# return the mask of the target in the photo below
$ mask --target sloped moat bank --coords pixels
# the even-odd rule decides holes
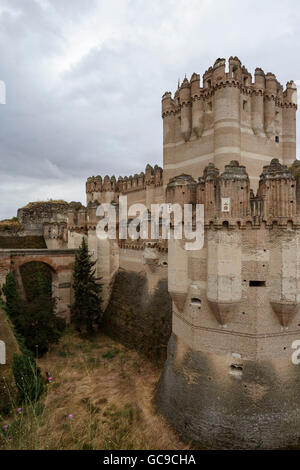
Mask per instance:
[[[160,280],[153,292],[148,293],[147,279],[145,274],[125,271],[119,271],[115,280],[110,301],[104,316],[104,327],[106,332],[120,341],[127,346],[136,349],[154,360],[164,361],[166,358],[167,345],[171,334],[172,305],[167,286],[167,280]]]

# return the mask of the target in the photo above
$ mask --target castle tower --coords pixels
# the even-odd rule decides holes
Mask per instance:
[[[159,382],[155,399],[158,408],[182,436],[209,448],[234,449],[279,448],[297,444],[300,431],[300,407],[298,397],[300,378],[300,367],[292,359],[294,341],[300,339],[300,221],[296,193],[296,184],[298,165],[296,161],[290,170],[276,158],[261,170],[257,197],[250,190],[249,178],[245,167],[232,160],[221,174],[210,162],[197,182],[197,200],[205,205],[205,222],[204,245],[200,250],[185,251],[183,241],[170,239],[169,244],[169,289],[173,303],[172,335],[168,347],[168,358]],[[188,186],[181,183],[182,175],[172,179],[172,187],[177,180],[177,192],[171,191],[173,203],[181,203]]]
[[[75,247],[82,235],[87,236],[89,248],[97,261],[97,276],[102,277],[104,300],[106,306],[118,270],[145,274],[151,289],[160,278],[168,281],[168,289],[172,302],[172,333],[168,346],[168,357],[158,385],[155,400],[158,408],[172,425],[185,437],[209,448],[278,448],[297,444],[300,433],[300,409],[298,393],[300,382],[300,367],[292,359],[295,341],[300,341],[300,164],[296,159],[296,126],[297,92],[294,82],[288,82],[285,91],[273,73],[256,68],[253,77],[237,57],[229,57],[227,72],[225,59],[220,58],[201,76],[196,73],[180,82],[175,93],[166,92],[162,98],[163,138],[163,168],[147,165],[145,171],[126,177],[90,177],[86,182],[87,208],[70,210],[68,227],[70,243]],[[182,240],[175,236],[179,223],[171,216],[170,240],[99,240],[96,233],[97,219],[96,210],[99,203],[113,203],[117,210],[120,206],[120,198],[126,195],[128,205],[143,204],[147,209],[148,223],[152,214],[152,204],[169,203],[181,208],[191,203],[194,216],[197,203],[204,206],[204,242],[202,248],[186,250],[185,230]]]
[[[253,82],[251,75],[237,57],[229,57],[229,72],[225,71],[225,59],[219,59],[204,73],[200,87],[200,74],[194,73],[189,81],[186,77],[173,96],[169,91],[164,94],[162,100],[164,172],[164,184],[166,185],[171,178],[182,173],[189,174],[197,178],[210,161],[222,172],[226,164],[234,160],[247,167],[252,189],[256,190],[258,186],[260,168],[274,158],[278,158],[279,162],[290,166],[296,157],[296,128],[295,124],[297,105],[297,91],[294,82],[288,82],[285,92],[273,73],[266,73],[260,68],[256,68]]]

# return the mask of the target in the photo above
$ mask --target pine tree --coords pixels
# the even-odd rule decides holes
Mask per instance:
[[[83,238],[80,246],[75,255],[75,262],[73,272],[74,303],[71,307],[71,318],[76,327],[79,331],[85,330],[92,333],[94,325],[100,321],[102,316],[101,303],[101,287],[95,277],[95,267],[96,261],[91,261],[91,256],[88,251],[88,247],[84,238]]]
[[[5,297],[5,309],[8,315],[13,322],[16,319],[20,313],[21,307],[21,299],[18,292],[16,282],[14,277],[13,272],[9,272],[6,276],[6,281],[2,288],[2,292],[4,293]]]

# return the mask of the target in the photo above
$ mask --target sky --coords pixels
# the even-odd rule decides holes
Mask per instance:
[[[30,201],[57,199],[85,202],[85,182],[88,176],[99,175],[125,176],[143,171],[147,163],[162,165],[162,138],[161,97],[165,91],[176,91],[178,80],[195,72],[202,74],[219,57],[238,56],[252,74],[257,66],[268,72],[273,72],[284,86],[291,79],[300,81],[300,2],[296,0],[250,0],[147,0],[0,0],[0,78],[6,86],[6,104],[0,104],[0,219],[14,217],[18,209]]]

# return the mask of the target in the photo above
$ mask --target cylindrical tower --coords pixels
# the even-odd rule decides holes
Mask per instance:
[[[296,158],[296,122],[297,100],[297,89],[295,83],[291,81],[287,83],[286,90],[283,95],[283,100],[284,100],[282,113],[283,129],[282,135],[283,143],[283,162],[287,165],[291,165]]]
[[[265,132],[268,138],[271,138],[275,133],[275,104],[277,92],[277,83],[275,75],[271,73],[267,73],[265,77],[266,85],[265,91],[264,112],[264,124]]]
[[[253,89],[251,101],[252,125],[253,131],[255,135],[264,135],[264,101],[265,79],[265,75],[262,69],[256,67],[255,72],[255,82],[253,86]]]
[[[250,183],[248,174],[247,174],[245,166],[240,166],[237,161],[231,161],[230,164],[225,166],[225,170],[221,175],[219,179],[221,204],[221,217],[226,218],[240,218],[250,216]],[[226,200],[227,208],[225,213],[222,201]]]
[[[214,120],[214,162],[217,168],[223,169],[225,164],[232,160],[241,161],[241,141],[240,118],[240,90],[237,78],[241,74],[240,63],[230,58],[230,67],[233,71],[233,77],[228,83],[224,84],[216,85],[212,109]]]
[[[163,145],[168,144],[174,141],[175,133],[175,108],[171,93],[172,92],[165,92],[162,98],[162,107],[163,129]]]
[[[204,126],[204,105],[202,92],[200,88],[200,75],[195,73],[191,76],[191,88],[192,110],[192,129],[197,138],[200,138],[203,132]]]
[[[266,220],[271,219],[271,221],[275,219],[284,217],[287,218],[292,217],[296,215],[296,182],[294,177],[287,167],[286,165],[281,165],[278,159],[272,159],[270,165],[263,166],[263,171],[260,178],[258,191],[258,195],[263,198],[264,204],[264,217]]]
[[[191,87],[189,82],[187,78],[185,78],[179,90],[179,94],[181,111],[181,133],[186,143],[188,141],[191,135]]]

